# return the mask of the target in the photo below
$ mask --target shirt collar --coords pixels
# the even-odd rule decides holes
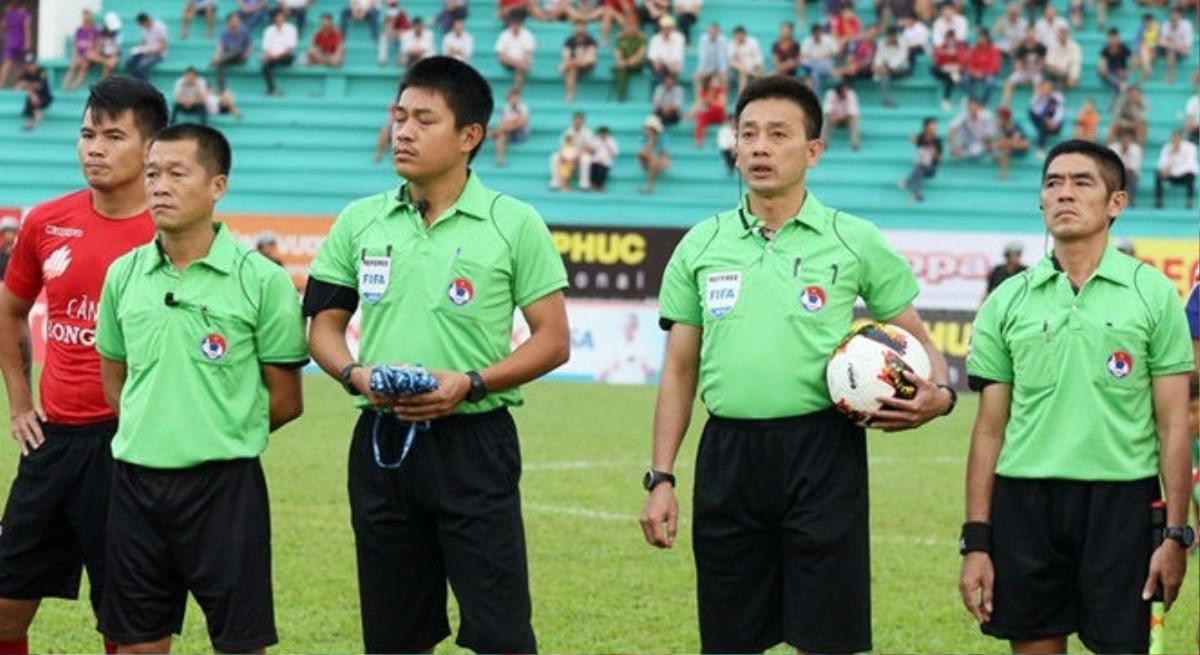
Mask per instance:
[[[811,191],[807,191],[799,211],[794,217],[785,222],[781,227],[793,221],[804,225],[819,233],[823,233],[827,226],[826,220],[827,212],[825,207]],[[738,208],[739,217],[744,219],[744,227],[748,228],[743,230],[740,236],[744,238],[753,233],[755,229],[762,226],[762,220],[752,214],[749,205],[749,194],[744,194]]]
[[[466,183],[457,200],[443,215],[451,216],[459,213],[481,220],[486,220],[490,213],[491,196],[478,177],[474,172],[469,170]],[[409,186],[407,182],[400,187],[397,194],[389,198],[389,215],[398,209],[411,212],[418,213],[415,205],[411,200]]]
[[[196,262],[222,274],[229,274],[233,269],[237,256],[237,241],[227,227],[221,222],[213,222],[215,237],[206,256]],[[161,243],[161,236],[156,236],[154,241],[155,251],[155,256],[149,258],[143,270],[147,274],[152,273],[161,267],[171,265]]]
[[[1106,246],[1100,262],[1092,276],[1101,278],[1122,286],[1129,286],[1132,282],[1131,269],[1129,265],[1132,260],[1118,251],[1112,245]],[[1051,252],[1038,263],[1031,273],[1031,282],[1034,287],[1039,286],[1054,278],[1063,271],[1053,252]]]

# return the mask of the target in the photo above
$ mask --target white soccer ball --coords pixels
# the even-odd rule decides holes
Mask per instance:
[[[835,407],[860,426],[869,426],[871,419],[869,413],[878,410],[882,405],[878,397],[914,398],[917,388],[902,375],[904,371],[909,370],[926,379],[930,376],[931,366],[928,354],[912,334],[894,324],[868,323],[857,328],[836,347],[827,365],[826,376],[828,390]]]

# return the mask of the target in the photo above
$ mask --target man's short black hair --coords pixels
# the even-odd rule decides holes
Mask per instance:
[[[446,56],[430,56],[410,66],[400,84],[396,100],[408,88],[419,88],[434,92],[442,97],[454,115],[456,128],[460,129],[469,125],[478,124],[485,135],[494,107],[494,101],[491,86],[474,67],[457,59]],[[471,151],[468,161],[472,161],[482,147],[485,139],[481,139],[478,145]]]
[[[1080,154],[1086,156],[1094,161],[1099,169],[1101,178],[1109,194],[1125,190],[1126,176],[1124,164],[1114,151],[1107,147],[1088,140],[1078,139],[1073,139],[1056,144],[1048,153],[1043,165],[1042,176],[1043,183],[1050,165],[1058,156],[1069,154]]]
[[[1110,27],[1107,31],[1107,35],[1110,36],[1119,36],[1119,31],[1117,27]]]
[[[922,124],[922,130],[926,129],[932,123],[936,123],[939,118],[932,116],[928,116],[923,119]]]
[[[146,12],[142,12],[136,15],[136,21],[138,24],[142,24],[150,22],[150,17]]]
[[[217,129],[199,124],[181,123],[164,129],[154,136],[153,142],[195,141],[197,150],[197,160],[211,176],[222,175],[228,176],[231,169],[232,157],[230,146],[225,136]]]
[[[736,35],[737,34],[741,33],[742,34],[746,33],[746,29],[741,25],[737,25],[732,31],[732,33]]]
[[[114,76],[100,81],[90,87],[90,92],[84,108],[85,113],[90,112],[96,122],[102,119],[115,120],[126,111],[131,111],[134,122],[143,139],[149,139],[168,124],[168,108],[164,96],[152,84],[127,77]]]
[[[749,83],[739,96],[734,115],[739,119],[746,106],[752,102],[765,99],[778,98],[790,100],[797,104],[803,111],[805,132],[808,139],[816,139],[821,133],[823,122],[821,105],[814,91],[802,82],[794,78],[781,75],[772,75],[759,78]]]

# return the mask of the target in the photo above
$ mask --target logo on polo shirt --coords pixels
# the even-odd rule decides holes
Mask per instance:
[[[709,313],[715,318],[722,318],[728,314],[736,304],[740,291],[741,272],[736,271],[732,272],[712,273],[707,276],[706,291],[706,305]]]
[[[227,354],[227,343],[225,338],[221,334],[213,332],[205,336],[201,344],[201,352],[208,360],[215,361],[222,359]]]
[[[448,290],[448,296],[451,302],[459,306],[469,303],[474,297],[474,291],[472,283],[466,278],[459,277],[454,279],[451,283]]]
[[[56,278],[64,274],[71,264],[71,250],[69,246],[63,245],[52,252],[43,263],[43,275],[44,279],[48,280]]]
[[[1117,379],[1123,379],[1131,373],[1134,363],[1132,356],[1127,351],[1119,350],[1112,353],[1107,360],[1107,369],[1110,375]]]
[[[800,303],[808,312],[815,312],[819,311],[824,307],[826,300],[826,294],[822,288],[816,285],[807,287],[803,290],[800,296]]]

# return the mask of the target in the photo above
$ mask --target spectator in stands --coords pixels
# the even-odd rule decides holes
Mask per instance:
[[[285,11],[289,19],[294,19],[297,30],[298,36],[302,36],[305,28],[308,10],[315,0],[278,0],[277,9],[281,9]]]
[[[1057,34],[1054,41],[1047,49],[1044,65],[1044,71],[1047,76],[1062,88],[1068,90],[1074,88],[1078,83],[1082,67],[1082,51],[1078,43],[1071,37],[1066,29],[1061,29]]]
[[[132,54],[126,62],[126,69],[130,76],[142,81],[148,81],[153,70],[166,56],[168,43],[167,28],[164,22],[145,13],[139,13],[136,20],[141,30],[141,39],[138,45],[131,50]]]
[[[685,45],[683,36],[674,30],[675,20],[670,15],[664,15],[658,20],[659,30],[649,41],[647,57],[651,69],[656,80],[661,80],[664,76],[669,75],[676,77],[681,74],[684,65]]]
[[[968,97],[978,98],[986,106],[997,83],[1002,64],[1002,53],[992,42],[988,30],[980,28],[976,44],[967,52],[964,82],[965,92]]]
[[[732,176],[735,169],[736,161],[736,117],[730,117],[721,127],[717,132],[716,141],[726,168],[727,176]]]
[[[1042,80],[1042,74],[1047,48],[1037,41],[1035,29],[1031,28],[1026,32],[1025,38],[1012,51],[1012,70],[1006,81],[1001,104],[1010,106],[1012,93],[1016,87],[1026,85],[1035,86]]]
[[[994,37],[996,47],[1007,56],[1011,56],[1013,50],[1022,40],[1029,27],[1029,23],[1021,14],[1021,5],[1015,1],[1007,5],[1005,12],[995,23],[990,34]]]
[[[1143,16],[1134,40],[1135,46],[1136,63],[1142,70],[1143,80],[1151,77],[1153,64],[1157,55],[1161,26],[1152,14],[1146,12]]]
[[[569,4],[568,9],[567,19],[572,22],[581,21],[588,23],[602,19],[604,11],[603,0],[575,0],[574,4]]]
[[[453,23],[450,31],[444,34],[442,44],[442,54],[469,63],[474,51],[474,40],[472,35],[465,30],[465,19],[456,19]]]
[[[640,20],[643,24],[660,23],[663,17],[670,17],[670,0],[641,0],[641,4],[637,9]]]
[[[800,57],[801,51],[800,44],[794,39],[794,24],[789,21],[784,21],[780,25],[778,38],[772,46],[773,73],[790,77],[795,77],[800,66]]]
[[[899,41],[899,29],[894,26],[888,28],[885,38],[877,49],[873,63],[873,78],[879,89],[882,104],[887,108],[897,106],[890,93],[891,82],[911,75],[912,70],[908,50]]]
[[[604,192],[613,163],[619,152],[618,144],[612,136],[611,131],[607,126],[600,126],[597,130],[594,138],[591,143],[591,162],[588,172],[591,190],[598,192]]]
[[[307,64],[311,66],[319,66],[340,67],[344,60],[345,45],[342,36],[337,30],[333,23],[333,18],[330,13],[321,14],[318,31],[313,36],[312,44],[307,52]]]
[[[637,155],[637,159],[646,176],[646,186],[638,189],[639,194],[652,194],[655,180],[670,167],[670,158],[667,146],[667,138],[662,124],[657,116],[652,115],[646,118],[643,127],[643,144]]]
[[[1140,171],[1143,160],[1143,148],[1137,143],[1133,130],[1124,129],[1119,132],[1118,140],[1109,144],[1109,148],[1114,151],[1124,164],[1126,176],[1125,190],[1128,196],[1129,206],[1135,206],[1137,190],[1140,177]]]
[[[840,80],[848,82],[871,78],[873,72],[872,68],[876,49],[875,39],[876,31],[874,26],[868,26],[854,39],[848,43],[845,52],[844,64],[836,71]]]
[[[968,99],[966,109],[951,122],[948,132],[951,154],[954,159],[966,158],[975,159],[991,155],[996,135],[996,123],[993,115],[978,99]]]
[[[985,29],[983,22],[984,14],[988,6],[992,4],[993,0],[970,0],[969,4],[974,13],[973,22],[980,30]]]
[[[942,6],[939,17],[932,24],[932,44],[935,49],[942,45],[948,34],[952,32],[959,42],[964,43],[969,42],[969,25],[967,19],[958,11],[958,7],[953,2],[947,1]]]
[[[63,81],[62,87],[64,91],[71,91],[82,85],[86,78],[88,71],[98,52],[100,37],[100,32],[95,23],[92,12],[83,8],[81,24],[75,31],[72,38],[71,59]]]
[[[1163,208],[1163,182],[1176,186],[1184,186],[1186,195],[1186,208],[1191,209],[1194,203],[1196,177],[1200,174],[1200,164],[1196,145],[1183,139],[1182,130],[1173,130],[1169,142],[1163,145],[1157,162],[1155,182],[1155,207]]]
[[[402,65],[406,67],[411,66],[423,58],[437,54],[432,31],[425,28],[423,18],[415,17],[412,21],[411,28],[401,35],[400,46]]]
[[[700,38],[696,43],[697,54],[695,71],[693,77],[693,89],[700,89],[700,79],[711,74],[717,74],[724,78],[728,78],[730,47],[718,23],[714,21]]]
[[[190,23],[197,13],[203,13],[205,18],[206,30],[205,34],[206,38],[212,38],[215,26],[217,7],[217,0],[185,0],[184,8],[180,26],[180,40],[187,40]]]
[[[1149,103],[1145,98],[1140,85],[1130,85],[1118,98],[1111,122],[1107,140],[1112,142],[1122,129],[1132,131],[1138,144],[1144,147],[1147,133],[1147,120],[1149,112]]]
[[[1004,261],[992,268],[988,276],[985,291],[983,295],[984,299],[1006,280],[1026,270],[1028,267],[1022,263],[1022,256],[1023,248],[1020,242],[1011,242],[1004,247],[1003,255]]]
[[[1097,130],[1101,117],[1094,101],[1088,97],[1084,102],[1076,116],[1074,124],[1073,134],[1073,138],[1091,141],[1097,140]]]
[[[591,158],[590,150],[593,139],[593,132],[586,125],[585,115],[581,112],[575,112],[572,118],[572,125],[565,130],[560,138],[559,149],[550,157],[551,179],[550,188],[556,190],[560,190],[563,180],[561,174],[563,167],[569,163],[562,160],[564,156],[572,158],[578,167],[580,188],[586,190],[590,188],[590,179],[588,174],[590,170]]]
[[[1167,69],[1165,81],[1170,85],[1174,80],[1178,61],[1191,62],[1191,51],[1194,34],[1192,21],[1183,18],[1181,10],[1177,8],[1171,11],[1168,19],[1162,27],[1159,42],[1159,47],[1167,62]]]
[[[1034,28],[1038,42],[1048,49],[1052,47],[1060,30],[1069,32],[1070,27],[1067,21],[1057,14],[1055,7],[1051,4],[1047,4],[1041,17],[1034,24]]]
[[[1028,115],[1037,133],[1037,145],[1039,158],[1044,158],[1047,145],[1051,137],[1059,134],[1062,130],[1065,114],[1065,100],[1063,94],[1055,88],[1054,83],[1049,80],[1042,80],[1037,86],[1035,93],[1031,98]]]
[[[229,66],[245,64],[249,60],[253,45],[250,33],[242,24],[241,14],[237,12],[231,12],[226,19],[227,25],[218,40],[213,57],[208,66],[216,70],[218,92],[225,90],[227,83],[227,75],[226,70]]]
[[[17,217],[11,216],[6,216],[0,219],[0,282],[3,281],[7,266],[10,260],[12,252],[20,227],[20,221]]]
[[[244,26],[253,33],[268,16],[268,0],[237,0],[237,11]]]
[[[1029,152],[1030,143],[1024,131],[1014,118],[1010,108],[1006,106],[1000,106],[995,112],[997,119],[997,132],[994,147],[995,155],[998,168],[998,179],[1003,180],[1008,178],[1011,159],[1015,156],[1022,156]]]
[[[33,51],[32,24],[32,18],[29,11],[25,7],[23,2],[15,1],[9,1],[3,15],[0,20],[3,25],[4,43],[3,55],[0,60],[0,88],[8,87],[10,76],[15,71],[19,77],[24,71],[24,66],[27,54]]]
[[[601,20],[602,34],[601,40],[604,45],[608,44],[611,33],[612,25],[615,24],[622,28],[626,26],[630,20],[634,21],[640,30],[641,24],[637,12],[636,0],[604,0]]]
[[[629,77],[642,71],[645,65],[647,50],[647,40],[641,31],[639,23],[635,17],[630,16],[624,19],[622,31],[618,34],[614,46],[614,91],[618,102],[624,102],[627,97]]]
[[[874,6],[877,24],[882,26],[900,22],[904,19],[917,17],[916,4],[914,0],[874,0]]]
[[[506,165],[506,159],[507,147],[509,143],[520,143],[528,139],[531,132],[530,121],[530,111],[528,105],[522,101],[520,88],[511,88],[508,93],[498,126],[492,132],[492,137],[496,142],[495,165],[502,167]]]
[[[931,71],[932,75],[942,83],[943,90],[941,104],[943,110],[949,110],[951,106],[951,97],[954,91],[962,81],[967,61],[967,51],[963,44],[958,41],[956,33],[952,31],[947,31],[941,45],[935,46]]]
[[[536,20],[549,22],[566,20],[570,10],[570,0],[529,0],[528,9],[530,17]]]
[[[827,90],[824,96],[822,109],[824,116],[823,128],[821,137],[826,144],[830,143],[829,134],[832,128],[845,127],[849,130],[852,150],[856,151],[860,150],[860,137],[859,133],[860,111],[858,96],[845,80],[839,82],[834,88]]]
[[[513,85],[518,88],[522,87],[527,76],[532,67],[534,53],[536,49],[536,42],[534,36],[523,24],[523,18],[518,14],[509,14],[508,20],[508,27],[498,36],[495,46],[495,51],[501,65],[514,74],[514,80]]]
[[[1185,105],[1183,121],[1183,126],[1185,137],[1193,143],[1200,145],[1200,68],[1197,68],[1193,76],[1193,85],[1198,93],[1194,93],[1188,100]]]
[[[821,90],[835,77],[835,59],[839,53],[838,45],[834,39],[826,34],[819,24],[815,24],[811,27],[810,35],[803,43],[801,49],[801,64],[807,73],[814,91],[820,96]]]
[[[181,76],[174,82],[173,99],[173,106],[169,123],[173,125],[177,122],[179,114],[188,114],[196,117],[201,124],[207,124],[207,107],[206,103],[209,92],[207,84],[203,78],[199,77],[197,70],[193,66],[189,66]]]
[[[465,22],[469,14],[468,7],[465,0],[444,0],[443,7],[435,18],[434,23],[439,32],[444,35],[452,30],[455,22],[461,21]],[[470,58],[469,54],[466,58],[456,57],[463,61],[468,61]],[[395,0],[389,0],[389,4],[395,2]]]
[[[702,0],[672,0],[674,15],[678,25],[679,30],[683,35],[687,43],[692,43],[692,27],[699,21],[699,17],[702,7]]]
[[[684,100],[684,93],[673,75],[667,74],[662,79],[655,89],[652,99],[652,106],[653,114],[658,117],[663,125],[667,128],[671,127],[680,122],[682,115]]]
[[[908,50],[910,70],[914,67],[917,57],[931,54],[932,50],[930,43],[931,34],[929,29],[923,22],[911,18],[901,19],[899,24],[901,28],[900,43]]]
[[[830,27],[831,35],[838,44],[840,51],[844,51],[850,43],[858,38],[862,31],[862,23],[855,13],[852,3],[842,7],[838,13],[830,17]]]
[[[272,262],[279,266],[284,266],[282,255],[276,235],[270,231],[266,231],[261,234],[256,241],[255,247],[257,252]]]
[[[276,87],[274,77],[275,68],[291,66],[295,59],[295,53],[298,43],[298,36],[295,26],[286,21],[286,13],[277,10],[273,15],[272,24],[265,29],[262,40],[261,71],[267,87],[267,96],[283,95]]]
[[[206,98],[207,115],[211,116],[225,114],[231,115],[237,119],[241,119],[241,114],[232,91],[228,89],[218,92],[210,91]]]
[[[121,25],[119,17],[114,11],[105,15],[104,26],[101,30],[98,49],[94,56],[91,56],[91,61],[101,65],[101,79],[108,78],[119,64],[122,56],[120,33]]]
[[[26,131],[31,131],[43,120],[44,112],[53,102],[53,97],[46,69],[38,64],[32,53],[28,53],[24,68],[14,88],[25,92],[26,96],[22,115],[27,119],[22,129]]]
[[[530,0],[498,0],[497,16],[501,23],[507,26],[511,18],[519,18],[523,21],[529,16],[529,10]]]
[[[565,40],[561,53],[561,62],[557,71],[563,76],[565,91],[565,102],[569,103],[574,102],[579,76],[591,72],[595,67],[597,60],[597,42],[588,32],[586,23],[582,21],[575,21],[573,33]]]
[[[739,25],[733,29],[733,37],[729,47],[729,65],[732,73],[736,75],[738,94],[744,89],[747,83],[765,74],[764,59],[758,40],[754,37],[748,35],[744,27]]]
[[[1116,100],[1124,89],[1129,72],[1129,62],[1132,52],[1120,39],[1118,28],[1114,27],[1108,30],[1105,46],[1100,52],[1097,69],[1102,81],[1110,88],[1111,92],[1109,107],[1110,112],[1115,106]]]
[[[342,10],[339,29],[344,38],[348,38],[349,34],[348,29],[350,21],[366,23],[369,29],[372,42],[377,42],[379,37],[379,0],[348,0],[348,6]]]
[[[912,202],[922,202],[924,198],[923,193],[924,180],[934,176],[938,167],[942,153],[942,142],[938,134],[939,129],[937,119],[933,117],[926,117],[923,122],[921,131],[917,134],[912,136],[911,141],[916,145],[916,154],[914,164],[907,178],[898,183],[899,188],[909,191]]]
[[[584,144],[577,141],[577,137],[567,133],[562,139],[557,151],[551,156],[556,165],[552,172],[555,178],[551,183],[550,188],[556,191],[566,191],[570,189],[570,181],[577,171],[582,179],[589,174],[580,164],[580,160],[583,153]]]
[[[822,0],[822,4],[824,9],[824,17],[826,22],[841,13],[844,8],[848,6],[853,7],[855,0]]]
[[[402,37],[411,27],[407,13],[401,8],[396,0],[388,0],[384,9],[381,38],[379,39],[377,60],[380,67],[386,66],[391,46],[395,43],[397,54],[397,66],[403,66],[403,56]]]
[[[694,144],[697,149],[701,149],[704,144],[706,131],[709,126],[722,125],[727,121],[727,91],[722,77],[713,72],[702,77],[696,91],[696,98],[695,103],[690,113],[695,121]]]

